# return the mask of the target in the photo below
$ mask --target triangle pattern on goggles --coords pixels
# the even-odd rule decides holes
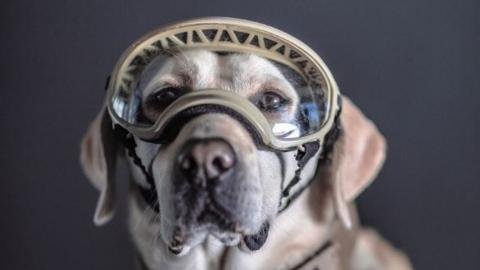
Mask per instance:
[[[249,53],[253,53],[287,65],[295,70],[314,86],[323,86],[326,82],[326,71],[322,69],[323,64],[307,46],[290,36],[276,29],[257,23],[231,18],[207,18],[205,19],[193,20],[163,28],[147,35],[132,45],[121,58],[113,77],[115,88],[127,89],[131,87],[136,77],[151,60],[162,53],[171,52],[184,48],[202,48],[217,51],[227,51]]]
[[[216,52],[228,52],[249,53],[265,57],[265,58],[285,65],[291,68],[307,83],[309,87],[302,87],[312,99],[311,104],[319,103],[324,109],[320,120],[299,137],[291,138],[281,138],[270,132],[265,136],[269,146],[281,150],[290,149],[311,141],[323,141],[326,134],[332,127],[336,111],[340,108],[336,101],[340,95],[337,85],[327,66],[315,52],[301,41],[281,31],[269,26],[245,20],[231,18],[211,17],[184,21],[158,29],[145,35],[131,45],[121,56],[112,73],[108,88],[107,106],[113,121],[139,137],[153,138],[160,126],[159,122],[147,125],[143,125],[130,121],[123,114],[130,105],[128,101],[134,90],[141,74],[154,58],[165,55],[172,55],[182,50],[191,48],[206,49]],[[272,126],[265,125],[264,130],[272,131]],[[316,106],[310,106],[311,112],[315,113]]]

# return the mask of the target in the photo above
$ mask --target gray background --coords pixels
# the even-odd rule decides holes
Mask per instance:
[[[1,64],[0,117],[2,126],[0,160],[1,178],[0,201],[0,269],[131,269],[133,254],[126,230],[124,200],[119,201],[120,215],[106,227],[96,229],[91,221],[98,194],[82,175],[78,162],[79,141],[89,122],[103,103],[105,79],[121,52],[135,39],[145,32],[165,23],[186,18],[210,15],[242,17],[270,24],[295,35],[317,50],[330,67],[344,93],[349,96],[377,123],[389,142],[388,160],[377,181],[358,200],[364,223],[375,226],[385,236],[408,253],[417,269],[480,269],[480,219],[479,215],[480,175],[479,155],[480,91],[480,4],[479,0],[449,1],[341,1],[337,0],[295,1],[93,1],[4,1],[0,3],[0,54]]]

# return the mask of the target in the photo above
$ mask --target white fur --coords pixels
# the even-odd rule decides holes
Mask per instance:
[[[349,219],[355,213],[351,205],[352,198],[345,199],[345,187],[349,187],[346,194],[358,194],[373,178],[383,162],[385,143],[377,129],[347,100],[344,104],[344,122],[348,136],[340,142],[342,147],[336,148],[332,166],[319,176],[326,179],[318,179],[284,212],[277,217],[277,206],[280,195],[281,169],[278,157],[270,151],[258,150],[254,142],[240,122],[226,115],[208,114],[195,118],[182,128],[175,140],[170,145],[160,146],[136,139],[137,146],[136,150],[144,165],[153,164],[153,173],[160,203],[160,215],[155,214],[149,207],[141,206],[131,195],[129,226],[133,240],[143,259],[150,269],[178,270],[183,269],[287,269],[299,262],[328,240],[335,240],[336,245],[309,265],[329,269],[396,269],[411,269],[408,260],[379,238],[363,231],[356,232],[357,221],[353,219],[351,231],[346,230],[338,220],[339,214],[341,219]],[[243,252],[235,246],[226,246],[206,232],[190,235],[187,244],[189,250],[180,256],[173,255],[167,248],[175,222],[171,197],[173,164],[181,146],[189,139],[219,137],[231,142],[236,152],[248,168],[244,181],[250,195],[246,196],[249,207],[245,217],[250,225],[249,230],[257,230],[264,221],[270,221],[271,229],[266,244],[257,252]],[[222,56],[203,50],[187,50],[170,59],[157,58],[144,71],[138,86],[147,95],[165,86],[186,86],[191,89],[219,88],[235,92],[246,97],[264,89],[274,87],[292,99],[291,112],[297,104],[298,98],[289,82],[273,64],[257,56],[237,54]],[[100,121],[98,117],[85,137],[82,147],[82,164],[89,177],[101,191],[112,184],[106,181],[108,166],[101,162],[106,158],[101,150],[95,151],[92,147],[99,148]],[[285,179],[291,179],[296,169],[295,152],[282,153],[285,164]],[[144,187],[149,187],[141,171],[129,160],[129,166],[135,183]],[[306,165],[302,177],[311,178],[317,170],[317,156]],[[349,179],[336,179],[349,174]],[[327,170],[346,170],[347,173]]]

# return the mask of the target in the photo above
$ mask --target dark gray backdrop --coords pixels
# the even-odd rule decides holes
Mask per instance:
[[[105,79],[121,52],[135,39],[147,31],[174,20],[209,15],[242,17],[270,24],[293,34],[317,50],[330,67],[344,93],[349,96],[377,123],[389,141],[388,161],[374,185],[358,198],[364,223],[375,226],[384,235],[409,254],[417,269],[480,269],[480,219],[479,215],[480,175],[479,155],[480,91],[480,5],[478,0],[464,1],[353,1],[325,0],[305,1],[107,1],[37,1],[3,0],[0,4],[1,19],[0,59],[1,63],[0,116],[2,126],[0,159],[1,179],[0,202],[0,269],[131,269],[133,255],[125,225],[124,201],[120,202],[120,215],[107,227],[95,228],[91,221],[97,194],[82,175],[77,159],[80,139],[89,122],[103,103]]]

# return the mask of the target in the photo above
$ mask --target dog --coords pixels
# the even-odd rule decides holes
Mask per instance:
[[[374,230],[360,226],[353,201],[375,178],[385,159],[386,143],[380,132],[347,97],[343,97],[343,108],[340,117],[341,133],[334,146],[328,162],[319,163],[317,156],[308,161],[301,175],[306,178],[317,177],[288,209],[278,215],[278,203],[281,191],[279,182],[294,177],[297,164],[294,151],[279,153],[257,146],[248,130],[235,118],[227,114],[213,112],[200,115],[187,122],[180,130],[171,143],[159,145],[133,137],[139,161],[124,151],[112,127],[112,122],[106,109],[102,109],[90,126],[81,143],[81,164],[89,180],[101,192],[94,218],[95,224],[102,225],[112,218],[114,210],[115,162],[118,156],[124,156],[129,167],[132,188],[129,192],[129,229],[139,255],[138,269],[354,269],[358,270],[377,269],[412,269],[408,258],[380,237]],[[282,117],[287,117],[296,111],[298,97],[293,90],[295,79],[275,63],[248,53],[221,54],[202,49],[183,50],[178,56],[151,62],[142,73],[137,86],[143,94],[143,102],[147,102],[159,86],[163,88],[162,100],[175,99],[184,91],[211,88],[224,89],[250,99],[265,89],[275,88],[291,99]],[[138,188],[147,189],[151,187],[140,167],[135,165],[139,162],[145,167],[151,167],[157,197],[156,210],[142,199]],[[153,121],[159,115],[156,107],[144,106],[143,113]],[[255,102],[263,106],[270,106],[276,96],[259,97]]]

